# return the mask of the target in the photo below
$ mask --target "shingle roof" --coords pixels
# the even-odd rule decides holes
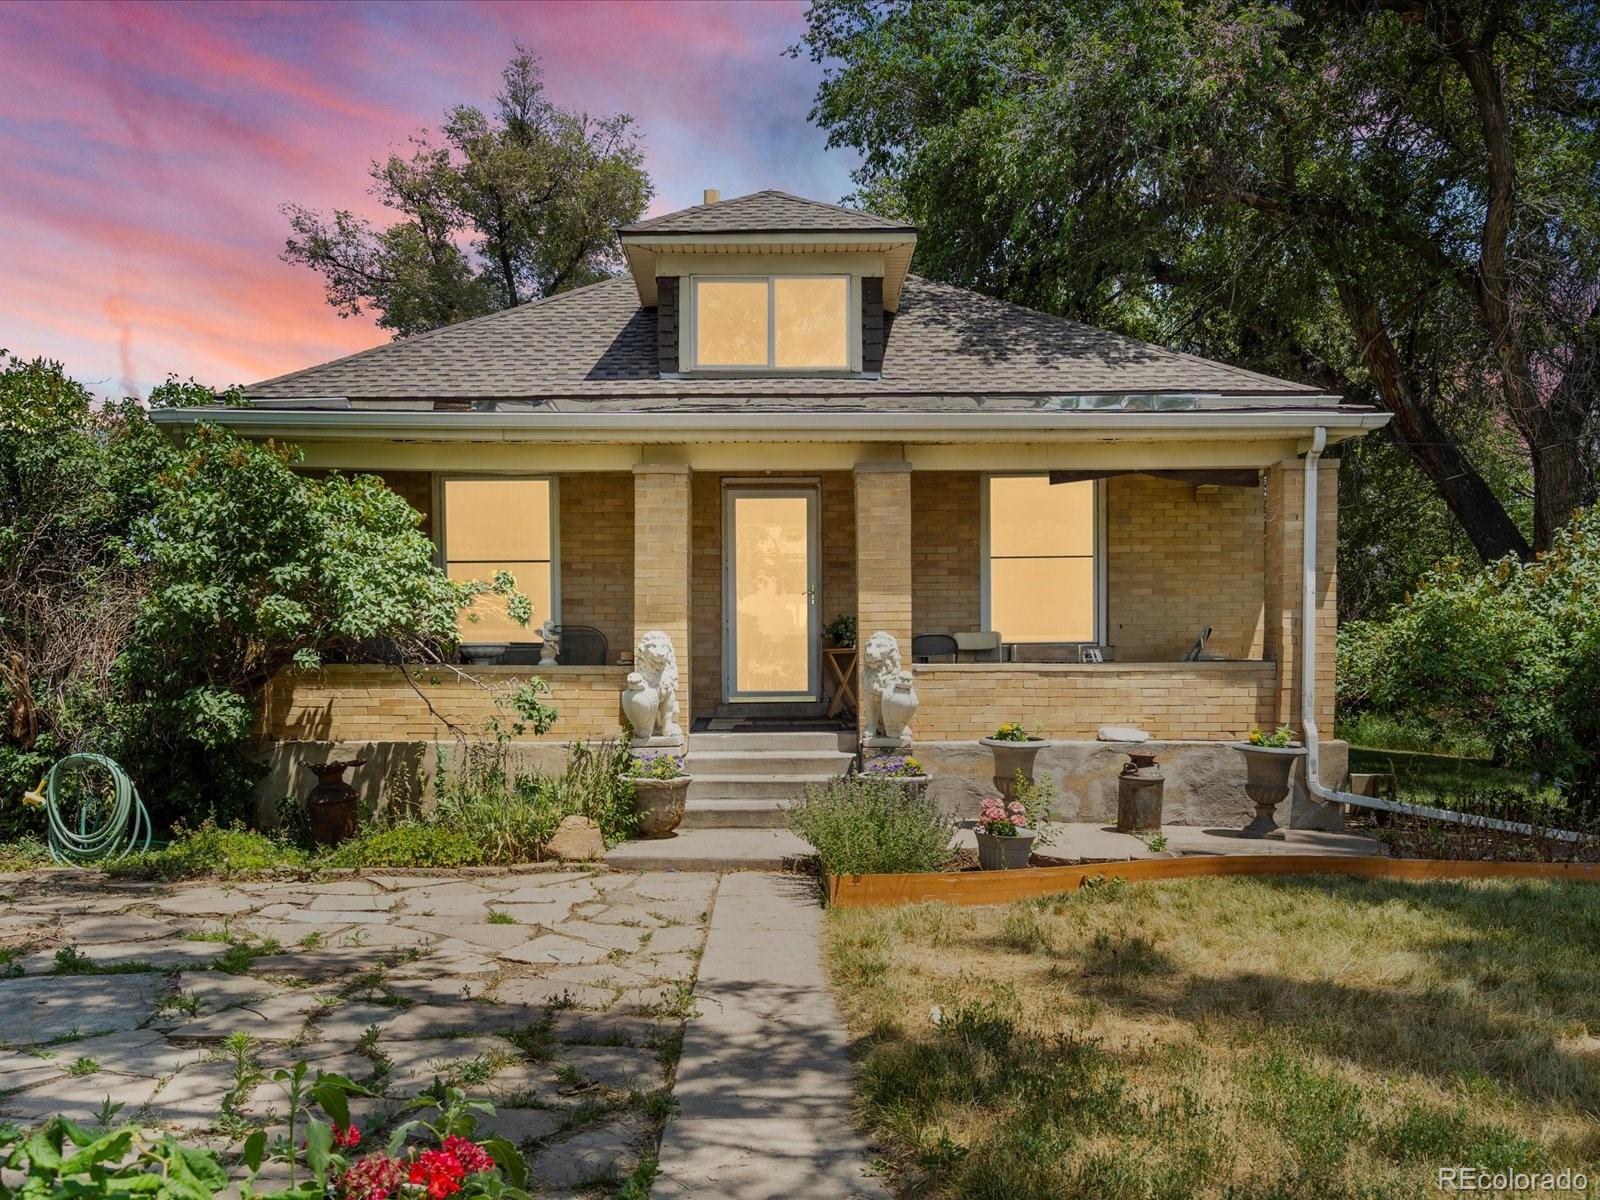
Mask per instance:
[[[621,234],[698,234],[824,232],[915,232],[915,227],[866,212],[802,198],[778,190],[768,189],[741,197],[699,205],[621,227]]]
[[[906,279],[899,312],[888,322],[882,375],[873,378],[659,378],[654,310],[641,308],[632,281],[618,277],[255,384],[245,390],[250,398],[346,397],[353,400],[517,399],[563,408],[759,407],[794,408],[811,401],[833,408],[898,397],[894,407],[911,408],[918,396],[934,399],[1118,393],[1220,393],[1303,401],[1319,390],[1180,353],[913,275]]]

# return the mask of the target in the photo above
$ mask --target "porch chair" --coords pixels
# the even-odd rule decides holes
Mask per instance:
[[[966,661],[977,662],[1002,662],[1002,644],[1000,632],[992,630],[981,631],[959,632],[954,634],[958,650],[958,661],[964,656]]]
[[[573,624],[561,624],[559,628],[560,643],[557,658],[557,665],[606,665],[609,657],[608,641],[604,634],[593,626]]]
[[[958,642],[953,635],[939,633],[913,635],[911,647],[912,661],[926,663],[938,658],[954,662],[958,655]]]

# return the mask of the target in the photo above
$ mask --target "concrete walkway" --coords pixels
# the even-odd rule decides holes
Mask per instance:
[[[852,1069],[842,1020],[824,979],[818,936],[822,916],[808,881],[792,876],[732,874],[721,883],[695,992],[697,1011],[688,1022],[675,1087],[678,1111],[666,1128],[659,1154],[660,1172],[652,1194],[658,1200],[868,1200],[888,1197],[887,1191],[865,1172],[870,1150],[852,1122]]]

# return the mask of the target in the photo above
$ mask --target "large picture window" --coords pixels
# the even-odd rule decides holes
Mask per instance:
[[[1099,541],[1095,483],[1085,482],[1050,485],[1047,475],[995,475],[986,479],[985,514],[985,627],[999,632],[1004,642],[1093,642],[1098,640],[1097,602]]]
[[[696,277],[693,282],[694,310],[694,366],[711,369],[847,369],[849,365],[849,277],[828,275],[749,278]]]
[[[533,619],[529,627],[520,626],[507,615],[504,598],[483,595],[460,617],[461,638],[468,642],[537,642],[541,622],[555,615],[552,558],[554,542],[553,484],[546,478],[445,478],[441,486],[443,554],[447,573],[452,579],[490,582],[497,571],[507,571],[516,579],[517,589],[532,601]]]

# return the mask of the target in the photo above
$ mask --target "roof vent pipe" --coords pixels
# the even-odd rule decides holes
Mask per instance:
[[[721,197],[719,189],[709,188],[704,190],[703,197],[703,204],[708,205],[720,202]]]

